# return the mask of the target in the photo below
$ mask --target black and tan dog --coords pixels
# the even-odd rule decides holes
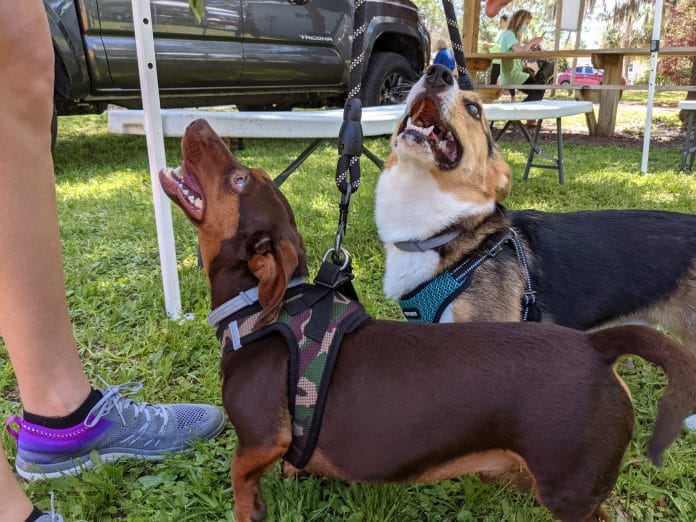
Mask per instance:
[[[600,505],[612,489],[633,430],[634,418],[628,391],[611,367],[620,354],[635,353],[664,368],[669,380],[648,450],[654,462],[680,431],[681,420],[696,401],[696,359],[653,329],[636,326],[619,327],[589,334],[549,324],[502,323],[431,325],[366,319],[344,338],[330,377],[324,411],[315,431],[316,445],[303,469],[309,473],[358,482],[409,482],[436,481],[477,471],[493,477],[520,465],[529,471],[537,498],[561,520],[578,522],[606,517]],[[235,328],[224,326],[221,368],[223,403],[239,439],[231,472],[237,521],[261,520],[266,514],[258,482],[266,469],[287,455],[298,436],[289,404],[297,383],[289,376],[296,345],[279,333],[277,319],[289,315],[296,298],[322,289],[315,285],[297,285],[288,290],[288,283],[307,276],[306,252],[289,204],[265,172],[241,165],[203,119],[189,125],[182,143],[184,159],[180,171],[165,169],[159,174],[163,188],[197,228],[214,311],[223,310],[244,296],[243,305],[232,309]],[[233,339],[238,324],[246,324],[253,319],[250,336]],[[250,298],[256,288],[259,302]]]
[[[680,338],[689,351],[696,353],[696,216],[658,211],[624,210],[548,213],[529,210],[507,211],[499,205],[509,193],[511,181],[510,169],[492,140],[479,98],[472,92],[459,90],[448,70],[434,65],[413,87],[407,100],[405,115],[392,136],[392,152],[378,183],[376,199],[376,220],[386,256],[384,290],[388,297],[401,300],[402,307],[416,319],[420,314],[418,300],[433,301],[421,291],[442,274],[455,279],[443,282],[447,296],[425,304],[427,319],[443,322],[482,321],[519,321],[527,311],[532,318],[584,330],[625,322],[658,323]]]

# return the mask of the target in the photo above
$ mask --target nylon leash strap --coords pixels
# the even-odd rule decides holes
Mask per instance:
[[[366,8],[366,0],[356,0],[354,9],[353,38],[351,52],[350,73],[348,97],[345,103],[343,119],[338,138],[338,152],[339,156],[336,172],[336,185],[341,193],[341,200],[339,206],[339,221],[333,249],[331,253],[331,261],[336,264],[341,264],[344,260],[349,268],[347,251],[341,246],[346,232],[348,215],[351,194],[355,193],[360,185],[360,157],[363,146],[363,135],[361,123],[362,107],[361,98],[363,69],[365,60],[364,39],[366,28],[365,12]],[[347,257],[341,260],[342,255]]]
[[[443,0],[442,2],[447,24],[449,35],[451,41],[457,69],[458,73],[458,82],[460,90],[474,90],[474,83],[466,66],[466,62],[460,33],[453,4],[451,0]]]

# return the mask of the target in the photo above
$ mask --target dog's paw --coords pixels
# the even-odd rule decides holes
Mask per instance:
[[[281,467],[281,476],[286,479],[293,478],[300,478],[307,477],[311,474],[303,470],[300,470],[286,461],[283,461]]]
[[[251,517],[252,522],[262,522],[266,520],[267,512],[266,504],[262,503],[260,507],[255,507],[254,511],[252,512]]]

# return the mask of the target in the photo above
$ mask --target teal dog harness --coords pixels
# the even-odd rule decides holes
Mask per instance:
[[[467,256],[452,268],[446,270],[433,279],[421,285],[399,299],[399,304],[406,319],[413,322],[435,323],[439,321],[446,308],[468,287],[476,269],[487,260],[496,256],[502,249],[506,243],[510,243],[525,273],[526,289],[523,296],[523,302],[522,321],[541,321],[541,314],[536,301],[536,293],[532,288],[529,270],[523,247],[515,231],[511,228],[506,230],[502,237],[489,246],[483,247],[471,255]]]

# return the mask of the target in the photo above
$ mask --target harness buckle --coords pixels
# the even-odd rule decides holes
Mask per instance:
[[[523,295],[524,295],[525,304],[527,305],[531,304],[535,304],[536,300],[536,294],[537,292],[533,290],[529,290],[525,291]]]
[[[503,245],[503,242],[499,242],[495,244],[492,247],[487,250],[487,255],[492,258],[496,256],[502,249]]]

